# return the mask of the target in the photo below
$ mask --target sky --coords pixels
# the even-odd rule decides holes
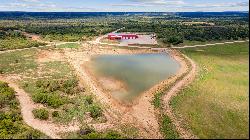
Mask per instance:
[[[205,11],[209,12],[216,11],[249,11],[249,0],[0,0],[0,11],[19,11],[42,12],[186,12]]]

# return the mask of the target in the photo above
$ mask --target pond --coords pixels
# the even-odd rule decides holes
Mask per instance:
[[[131,104],[133,100],[144,92],[148,90],[155,85],[168,78],[176,73],[180,67],[179,63],[175,60],[165,53],[159,54],[143,54],[121,55],[99,55],[92,58],[89,65],[87,66],[90,71],[95,77],[98,83],[104,90],[112,95],[116,99],[123,103]]]

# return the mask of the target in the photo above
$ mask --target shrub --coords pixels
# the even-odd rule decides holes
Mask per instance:
[[[0,70],[0,74],[3,74],[4,72],[1,68]]]
[[[103,138],[108,139],[123,139],[123,138],[118,132],[114,131],[108,131],[105,135],[105,137]]]
[[[81,136],[86,135],[90,133],[94,132],[94,129],[91,128],[87,126],[80,128],[79,132],[77,133]]]
[[[43,86],[43,81],[39,80],[38,81],[37,80],[35,84],[37,88],[38,86],[39,88]]]
[[[177,139],[179,136],[173,124],[172,123],[171,119],[167,116],[165,115],[163,115],[161,119],[162,119],[161,122],[160,129],[163,134],[163,136],[167,139]]]
[[[59,117],[59,115],[60,115],[58,111],[53,111],[52,113],[52,117]]]
[[[40,88],[42,91],[46,92],[50,92],[61,91],[68,94],[72,95],[76,93],[84,91],[84,89],[79,88],[78,85],[78,80],[76,79],[70,79],[68,80],[53,81],[43,80],[45,81],[40,80],[36,81],[36,87]]]
[[[66,98],[62,98],[59,94],[55,93],[48,94],[48,93],[39,92],[32,95],[32,100],[37,103],[48,104],[46,105],[50,106],[54,108],[57,108],[64,104],[66,100],[64,99]]]
[[[162,93],[156,93],[154,96],[153,101],[152,99],[152,104],[153,104],[155,108],[160,108],[161,106],[161,99]]]
[[[90,113],[91,117],[96,118],[100,117],[102,115],[102,111],[101,107],[100,107],[96,105],[91,105],[89,108]]]
[[[32,100],[37,103],[44,103],[42,104],[47,103],[48,97],[49,96],[45,93],[38,92],[38,93],[33,94],[32,96]]]
[[[11,88],[9,87],[7,83],[1,82],[0,83],[0,107],[4,107],[2,106],[7,105],[9,104],[11,100],[15,99],[15,91]]]
[[[85,97],[86,103],[88,105],[92,104],[93,102],[93,97],[89,95]]]
[[[52,92],[56,91],[60,89],[60,85],[59,85],[58,81],[50,81],[49,85],[48,86],[46,91],[48,92]]]
[[[78,84],[78,80],[74,79],[70,79],[65,81],[64,80],[63,87],[67,89],[67,88],[72,87],[76,87]]]
[[[38,118],[42,120],[47,120],[49,117],[49,112],[45,109],[34,109],[32,112],[36,119],[37,118]]]
[[[163,41],[163,43],[177,45],[181,43],[183,43],[183,38],[179,36],[172,36],[165,38],[161,41]]]
[[[30,130],[25,133],[22,133],[21,138],[22,139],[41,139],[41,133],[38,131],[34,130]]]
[[[60,95],[55,93],[48,95],[47,103],[49,107],[50,106],[54,108],[58,108],[59,107],[65,103],[65,98],[60,97]]]

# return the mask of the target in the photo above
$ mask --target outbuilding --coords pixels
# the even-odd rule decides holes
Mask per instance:
[[[113,40],[130,39],[137,39],[138,37],[139,36],[135,34],[131,34],[119,33],[113,33],[108,35],[108,39]]]

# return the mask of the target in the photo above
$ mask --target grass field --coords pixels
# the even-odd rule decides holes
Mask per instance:
[[[172,100],[171,104],[177,116],[182,117],[186,122],[185,126],[190,129],[200,138],[249,138],[249,85],[249,47],[249,43],[236,43],[238,44],[223,45],[219,45],[211,47],[190,48],[182,50],[182,52],[194,60],[199,65],[199,72],[195,81],[189,86],[183,90]]]
[[[28,71],[34,71],[38,66],[36,62],[35,61],[35,56],[37,53],[38,52],[34,49],[29,49],[31,50],[19,51],[12,52],[0,54],[0,74],[14,74],[19,73],[17,74],[22,74]]]

